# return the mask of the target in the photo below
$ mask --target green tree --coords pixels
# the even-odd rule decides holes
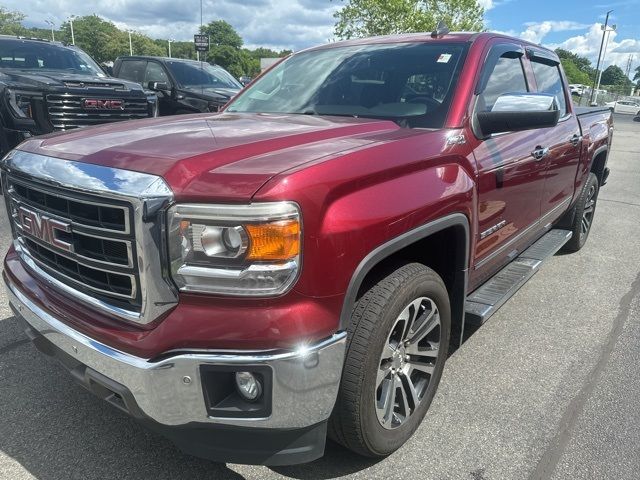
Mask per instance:
[[[76,45],[81,48],[99,62],[113,61],[119,56],[130,55],[128,32],[120,30],[112,23],[96,15],[91,15],[74,19],[73,23],[75,40]],[[131,37],[131,42],[134,54],[161,56],[165,55],[165,50],[147,36],[134,32]],[[62,26],[62,39],[68,43],[71,42],[70,24],[65,22]]]
[[[241,37],[233,27],[227,22],[223,20],[217,20],[209,23],[201,28],[201,33],[208,34],[210,38],[210,44],[218,46],[227,46],[239,49],[243,46],[243,41]]]
[[[415,32],[425,32],[432,31],[439,21],[444,21],[451,30],[474,31],[481,31],[484,27],[484,10],[476,0],[346,0],[345,5],[335,13],[336,23],[334,33],[340,39],[349,38]]]
[[[568,79],[569,83],[587,85],[591,85],[595,82],[596,72],[589,59],[564,49],[559,48],[555,50],[561,62]]]
[[[23,26],[21,22],[27,17],[23,13],[15,11],[10,11],[0,5],[0,34],[17,35],[23,34],[26,29]]]
[[[626,84],[629,80],[622,69],[616,65],[611,65],[603,71],[601,79],[601,84],[606,85],[612,85],[621,86]]]
[[[564,66],[566,61],[571,61],[579,71],[585,73],[589,78],[592,82],[595,75],[595,70],[591,64],[591,61],[587,58],[586,58],[564,49],[559,48],[554,51],[558,55]],[[589,83],[587,82],[575,82],[578,83]]]
[[[576,84],[589,85],[592,80],[587,73],[579,69],[579,68],[572,60],[568,59],[561,59],[562,66],[568,79],[569,83]]]

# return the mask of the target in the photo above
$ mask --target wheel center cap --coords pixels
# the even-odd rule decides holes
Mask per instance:
[[[400,369],[404,367],[405,361],[405,348],[401,345],[394,353],[392,357],[392,367],[396,369]]]

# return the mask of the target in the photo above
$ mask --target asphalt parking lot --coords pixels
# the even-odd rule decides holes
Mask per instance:
[[[9,310],[4,292],[0,292],[0,479],[9,479],[261,479],[272,478],[323,479],[333,478],[508,479],[556,478],[561,479],[637,479],[640,475],[640,368],[640,185],[640,123],[633,123],[630,116],[617,115],[609,184],[600,193],[595,223],[586,247],[576,255],[556,255],[484,326],[478,330],[449,358],[438,394],[421,428],[405,447],[381,462],[360,458],[330,443],[325,457],[308,465],[273,468],[213,463],[184,455],[165,440],[151,433],[75,384],[61,369],[47,361],[29,343]],[[5,252],[9,239],[8,224],[0,222],[0,249]]]

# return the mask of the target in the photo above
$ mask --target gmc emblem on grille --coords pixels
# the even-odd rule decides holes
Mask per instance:
[[[82,105],[84,109],[91,109],[114,110],[124,110],[124,101],[117,99],[91,99],[87,98],[82,100]]]
[[[67,252],[74,252],[73,244],[67,242],[59,238],[59,232],[70,233],[72,228],[70,224],[47,216],[20,206],[17,211],[19,221],[23,231],[31,236],[57,248]]]

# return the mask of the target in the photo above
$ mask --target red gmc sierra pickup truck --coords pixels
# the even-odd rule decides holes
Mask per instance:
[[[450,345],[459,342],[466,322],[483,323],[557,250],[578,251],[589,236],[598,194],[610,171],[606,166],[613,129],[609,109],[576,110],[556,53],[521,40],[491,33],[451,33],[442,31],[354,40],[312,48],[290,56],[257,79],[220,112],[126,122],[29,139],[7,155],[1,163],[2,187],[14,237],[3,270],[10,304],[38,349],[55,358],[86,388],[195,455],[221,461],[273,464],[307,463],[323,454],[327,436],[363,456],[385,456],[400,447],[419,426],[435,394]]]

